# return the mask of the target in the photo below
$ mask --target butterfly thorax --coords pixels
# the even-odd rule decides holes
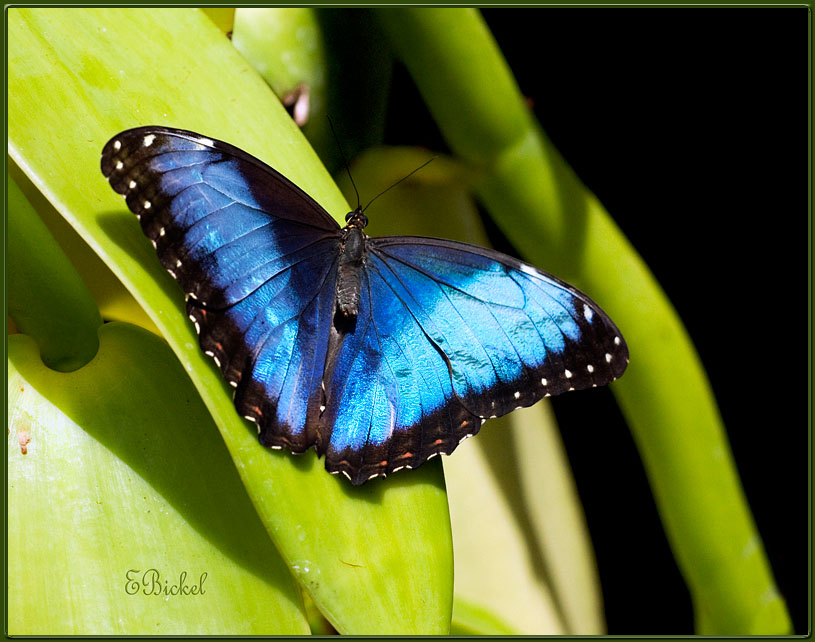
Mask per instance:
[[[358,208],[345,216],[347,224],[343,231],[343,239],[340,251],[336,290],[336,304],[338,312],[345,317],[355,318],[358,312],[361,286],[360,275],[366,252],[366,236],[363,231],[368,222],[367,218],[359,207]]]

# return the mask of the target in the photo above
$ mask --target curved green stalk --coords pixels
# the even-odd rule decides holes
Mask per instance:
[[[43,362],[55,370],[70,371],[81,367],[93,358],[99,346],[97,331],[102,322],[98,309],[87,288],[78,275],[14,180],[8,176],[8,312],[20,332],[29,335],[37,341]]]
[[[632,360],[628,372],[613,386],[638,444],[668,536],[693,597],[700,634],[778,634],[790,631],[790,619],[774,582],[764,550],[743,493],[715,401],[697,355],[678,316],[650,272],[596,199],[582,184],[536,126],[493,39],[476,11],[457,9],[382,9],[377,12],[394,46],[415,80],[450,147],[482,176],[477,193],[497,223],[527,259],[581,286],[609,312],[627,338]]]
[[[331,623],[343,633],[446,633],[449,629],[452,595],[452,553],[449,518],[440,463],[434,460],[416,472],[356,488],[326,473],[312,451],[298,458],[261,448],[251,427],[235,413],[230,392],[211,361],[198,349],[197,338],[183,312],[183,293],[160,265],[136,221],[100,174],[99,153],[105,142],[121,129],[148,124],[182,127],[225,139],[272,164],[340,218],[348,209],[334,184],[268,87],[232,47],[228,40],[200,11],[168,9],[12,9],[8,11],[9,152],[20,167],[133,294],[166,338],[212,414],[260,518],[293,573]]]
[[[155,325],[124,286],[74,229],[68,223],[14,162],[13,158],[8,157],[8,172],[10,180],[14,181],[52,235],[93,298],[103,321],[123,321],[140,326],[156,334],[160,334]]]

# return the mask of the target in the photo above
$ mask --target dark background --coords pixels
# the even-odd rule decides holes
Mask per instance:
[[[543,8],[482,11],[545,131],[591,191],[598,196],[654,272],[686,324],[710,378],[726,426],[746,493],[797,633],[807,633],[808,509],[808,289],[808,9]],[[596,550],[610,634],[688,634],[694,632],[690,597],[671,554],[633,441],[610,393],[597,391],[591,404],[574,394],[553,400]],[[416,142],[438,150],[445,148],[407,73],[398,67],[394,79],[389,122],[399,122],[399,143]],[[608,429],[587,434],[583,427],[598,421]],[[497,247],[505,242],[493,228]]]

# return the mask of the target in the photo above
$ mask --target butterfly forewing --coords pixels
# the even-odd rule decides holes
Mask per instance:
[[[373,263],[416,319],[420,319],[428,339],[447,357],[456,394],[473,413],[482,417],[500,416],[518,407],[530,405],[544,396],[606,384],[620,376],[628,363],[627,348],[617,327],[594,302],[582,293],[554,277],[503,254],[467,244],[435,239],[399,237],[385,237],[371,241],[371,253],[379,257],[380,263]]]
[[[199,333],[201,348],[216,361],[228,382],[235,387],[236,410],[257,424],[264,443],[301,452],[315,443],[327,336],[330,327],[340,230],[335,221],[305,193],[268,166],[235,147],[187,131],[148,127],[121,132],[103,148],[102,170],[115,190],[124,195],[129,208],[138,215],[144,232],[152,241],[165,268],[177,279],[187,295],[187,312]]]

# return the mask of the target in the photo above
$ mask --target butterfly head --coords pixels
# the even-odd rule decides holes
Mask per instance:
[[[358,207],[345,215],[346,227],[353,228],[364,229],[368,224],[368,218],[363,212],[361,207]]]

